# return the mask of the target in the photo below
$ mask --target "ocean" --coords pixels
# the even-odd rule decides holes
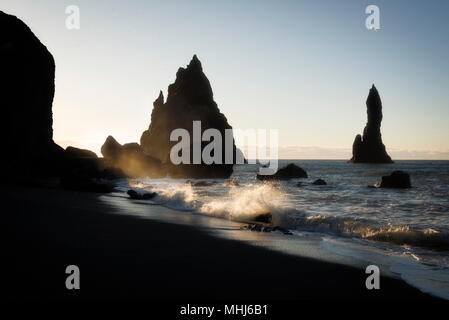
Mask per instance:
[[[255,179],[260,166],[252,164],[235,165],[230,184],[228,180],[142,179],[132,179],[118,182],[118,191],[101,198],[106,201],[140,217],[199,226],[216,235],[247,242],[272,249],[328,261],[364,267],[370,264],[378,265],[388,275],[401,278],[423,291],[449,300],[449,161],[397,161],[392,164],[351,164],[341,160],[280,160],[279,167],[293,162],[307,171],[309,178],[264,183]],[[368,188],[395,170],[403,170],[410,174],[413,188],[403,190]],[[245,225],[259,214],[272,213],[273,224],[290,230],[293,235],[286,235],[280,232],[258,232],[245,229]],[[157,196],[150,200],[129,200],[126,191],[131,189],[156,192]],[[312,183],[318,178],[326,180],[327,185],[319,186]],[[196,186],[190,182],[205,181],[204,185]]]

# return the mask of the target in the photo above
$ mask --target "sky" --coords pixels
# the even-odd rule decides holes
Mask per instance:
[[[372,83],[376,85],[383,103],[382,138],[392,159],[449,159],[449,42],[447,36],[449,29],[449,1],[358,0],[276,1],[253,0],[207,1],[122,1],[0,0],[0,10],[17,16],[27,24],[52,53],[56,62],[56,91],[53,106],[54,140],[63,146],[71,145],[90,149],[100,154],[100,147],[108,135],[113,135],[120,143],[139,142],[141,133],[149,127],[152,104],[161,89],[166,94],[168,85],[174,81],[177,69],[188,64],[194,53],[202,61],[203,69],[212,86],[215,100],[233,128],[279,129],[279,158],[349,159],[355,135],[362,132],[366,122],[366,99]],[[366,7],[374,4],[380,8],[380,31],[369,30],[365,27]],[[74,4],[80,9],[80,30],[66,29],[66,8]]]

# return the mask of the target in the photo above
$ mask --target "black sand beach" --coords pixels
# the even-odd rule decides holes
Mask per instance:
[[[98,194],[67,191],[51,188],[16,187],[1,185],[3,222],[7,226],[4,243],[3,262],[5,282],[2,288],[7,298],[56,299],[126,299],[131,298],[178,301],[185,303],[200,301],[210,302],[248,300],[255,301],[273,301],[307,299],[427,299],[431,297],[397,279],[381,278],[381,290],[366,290],[365,285],[366,274],[364,270],[287,255],[248,245],[240,242],[215,238],[196,228],[140,219],[122,214],[111,214],[113,209],[98,199]],[[80,267],[80,290],[67,290],[65,286],[65,268],[72,263]]]

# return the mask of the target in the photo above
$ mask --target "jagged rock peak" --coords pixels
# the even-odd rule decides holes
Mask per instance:
[[[187,65],[187,69],[190,70],[197,70],[202,71],[202,67],[201,63],[196,54],[195,53],[191,60],[189,64]]]
[[[151,116],[151,122],[148,129],[142,133],[140,142],[144,151],[163,162],[168,174],[172,177],[185,177],[194,178],[201,177],[205,178],[228,177],[232,174],[232,164],[225,164],[224,157],[220,163],[209,165],[204,163],[198,164],[186,163],[179,165],[173,164],[170,159],[170,151],[175,142],[170,139],[171,132],[176,129],[182,128],[187,130],[192,137],[194,121],[201,121],[201,131],[213,128],[218,130],[225,137],[225,130],[232,128],[225,117],[220,111],[214,99],[211,84],[203,71],[200,60],[194,55],[187,67],[178,69],[175,82],[169,85],[165,103],[161,94],[154,104]],[[205,142],[200,148],[205,147]],[[226,154],[224,149],[222,155]],[[194,154],[191,150],[190,155]]]
[[[155,108],[160,107],[164,105],[164,98],[162,90],[161,89],[158,97],[153,103],[153,105]]]
[[[176,74],[176,78],[175,82],[169,85],[168,89],[167,102],[182,96],[189,101],[190,104],[196,104],[200,103],[207,104],[213,100],[213,92],[209,81],[204,73],[200,61],[195,54],[186,68],[179,68]]]

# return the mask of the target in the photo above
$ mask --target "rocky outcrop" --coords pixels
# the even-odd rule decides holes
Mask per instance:
[[[411,182],[409,174],[406,172],[398,170],[399,171],[394,171],[388,176],[383,176],[381,182],[376,184],[375,187],[382,188],[397,188],[402,189],[411,188]]]
[[[314,181],[313,184],[314,185],[327,185],[326,181],[322,179],[318,179]]]
[[[382,103],[378,92],[374,85],[373,85],[369,93],[366,103],[368,120],[363,133],[363,138],[360,134],[356,136],[353,145],[353,156],[350,161],[354,163],[391,163],[393,162],[388,154],[382,141],[380,128],[383,116],[382,113]]]
[[[0,93],[1,113],[0,135],[2,139],[2,149],[7,151],[2,154],[1,161],[2,168],[8,168],[1,171],[1,175],[27,175],[34,176],[57,175],[61,165],[60,157],[63,157],[64,150],[53,142],[52,119],[52,105],[55,87],[54,88],[55,65],[53,57],[47,49],[24,23],[16,17],[0,11]]]
[[[214,100],[211,86],[203,71],[201,63],[195,54],[186,69],[181,67],[177,72],[175,82],[168,87],[168,94],[166,102],[161,91],[154,103],[149,129],[144,132],[141,137],[141,145],[144,151],[163,162],[168,174],[175,178],[228,178],[233,172],[233,164],[225,164],[225,129],[232,129],[226,118],[220,111]],[[178,141],[170,141],[170,135],[173,130],[179,128],[186,129],[193,140],[193,121],[201,121],[201,133],[210,128],[215,128],[221,133],[223,141],[222,148],[222,164],[206,164],[201,160],[201,164],[193,164],[193,141],[190,141],[190,164],[184,164],[174,165],[170,159],[170,150]],[[210,142],[201,142],[201,151],[205,146]],[[236,151],[233,143],[234,155]]]
[[[81,149],[70,146],[69,146],[65,149],[65,153],[67,157],[72,158],[80,158],[97,159],[98,157],[95,153],[89,150],[85,149]]]
[[[165,173],[160,161],[146,153],[137,143],[130,143],[122,145],[115,140],[112,136],[108,136],[105,142],[101,148],[101,152],[104,157],[107,166],[121,169],[128,177],[149,177],[154,178],[163,177]]]
[[[148,200],[153,198],[158,194],[154,192],[146,192],[140,193],[134,190],[131,189],[127,191],[127,193],[130,197],[130,199],[139,200]]]
[[[275,174],[271,175],[257,175],[257,179],[262,180],[286,180],[298,178],[306,178],[308,177],[307,172],[303,169],[292,163],[278,170]]]

